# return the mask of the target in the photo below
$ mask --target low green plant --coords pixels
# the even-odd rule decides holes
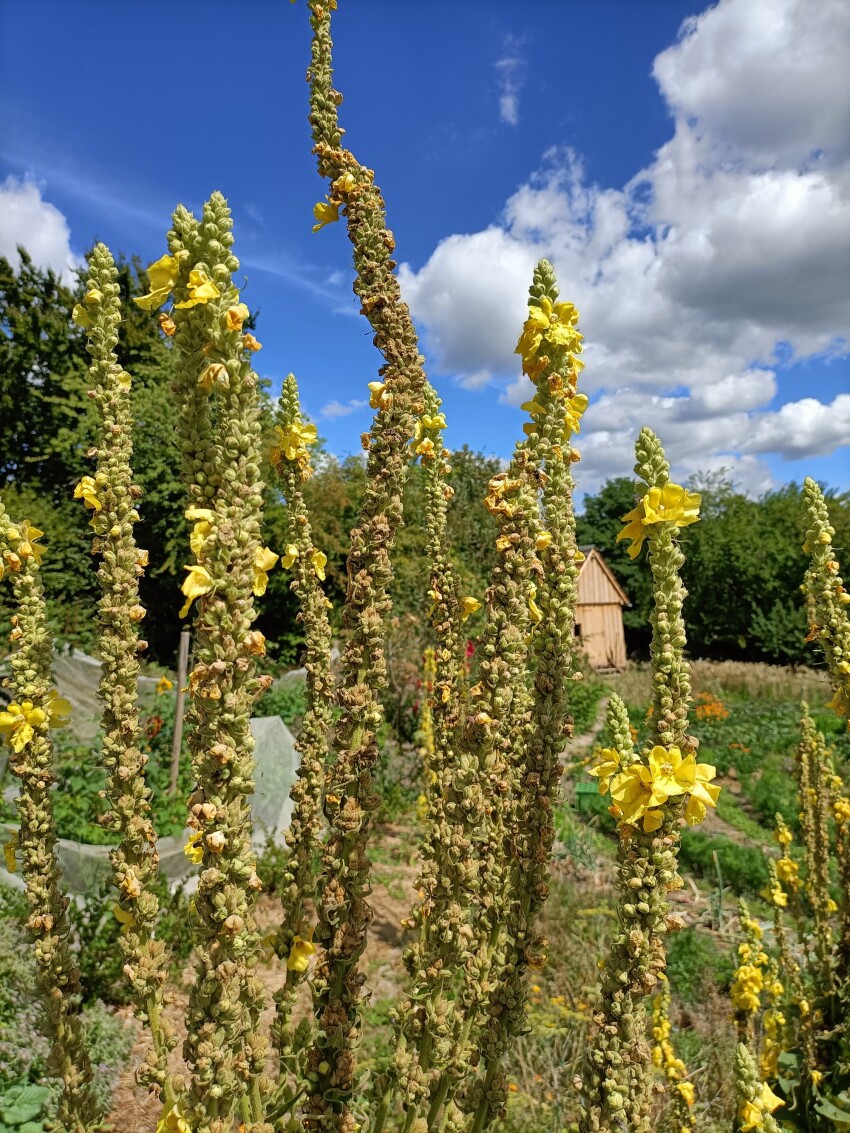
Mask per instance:
[[[721,948],[713,936],[692,926],[671,937],[668,946],[667,974],[673,992],[684,1004],[693,1005],[700,1003],[711,990],[727,991],[734,971],[735,961],[728,949]]]
[[[768,884],[769,874],[764,855],[760,848],[741,846],[723,836],[712,836],[700,831],[686,829],[683,833],[680,855],[680,862],[698,876],[714,882],[717,876],[714,856],[716,852],[724,883],[740,894],[758,895]]]

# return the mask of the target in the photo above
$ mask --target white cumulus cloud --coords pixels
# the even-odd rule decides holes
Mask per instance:
[[[327,418],[338,418],[347,416],[354,412],[363,408],[368,404],[365,400],[352,399],[347,403],[342,403],[337,400],[333,400],[322,407],[319,412],[322,417]]]
[[[524,83],[526,66],[519,41],[514,36],[507,36],[505,42],[503,55],[495,64],[499,97],[499,112],[501,121],[508,125],[515,126],[519,124],[519,96]]]
[[[23,245],[37,267],[53,270],[66,283],[73,283],[75,270],[83,264],[83,259],[72,251],[70,243],[70,230],[66,219],[62,212],[43,198],[40,187],[33,181],[9,176],[0,186],[0,252],[16,269],[20,263],[17,247]]]
[[[402,264],[401,283],[438,370],[471,387],[497,383],[503,399],[518,405],[528,394],[513,353],[534,263],[544,255],[554,262],[563,294],[577,303],[586,340],[584,387],[595,396],[582,429],[583,472],[590,483],[631,470],[633,439],[642,423],[654,426],[686,472],[727,466],[753,492],[771,483],[761,456],[772,452],[790,459],[829,454],[849,437],[845,394],[828,406],[812,395],[776,410],[777,372],[784,362],[826,354],[843,357],[850,353],[850,307],[847,300],[850,257],[850,95],[841,60],[850,57],[850,7],[842,0],[721,0],[716,6],[684,23],[678,41],[655,58],[654,74],[673,117],[672,137],[624,187],[588,184],[580,155],[566,148],[549,150],[538,169],[506,202],[499,225],[442,240],[419,271]]]

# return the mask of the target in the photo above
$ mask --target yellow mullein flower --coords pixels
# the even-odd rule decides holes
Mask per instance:
[[[85,506],[92,509],[97,512],[102,510],[102,505],[98,495],[96,482],[92,476],[84,475],[76,486],[73,494],[75,499],[83,499]]]
[[[658,787],[652,769],[643,763],[637,762],[624,769],[614,777],[610,789],[612,798],[626,823],[633,824],[645,815],[647,811],[664,803],[668,796],[664,790]]]
[[[4,844],[3,851],[6,867],[9,873],[15,873],[17,868],[16,855],[19,845],[19,836],[16,830]]]
[[[433,441],[429,438],[425,438],[416,445],[414,452],[425,459],[431,459],[433,458],[435,446]]]
[[[298,548],[295,544],[291,543],[285,547],[285,552],[281,557],[281,566],[286,569],[291,569],[299,553]]]
[[[250,352],[256,352],[262,349],[262,345],[251,333],[246,333],[243,337],[243,348]]]
[[[617,535],[617,542],[627,538],[632,540],[632,545],[628,549],[628,553],[631,558],[637,557],[647,535],[646,527],[662,522],[675,523],[677,527],[683,527],[699,520],[700,494],[689,492],[679,485],[670,482],[662,488],[652,487],[634,509],[622,517],[622,521],[628,525]]]
[[[20,543],[17,548],[17,555],[24,560],[32,557],[37,565],[41,565],[44,549],[36,541],[42,537],[44,532],[37,528],[28,520],[23,520],[19,525],[8,529],[7,535],[10,540],[19,539]]]
[[[789,858],[780,858],[775,864],[777,876],[779,880],[793,889],[797,888],[799,884],[799,876],[798,878],[799,867],[797,863]]]
[[[190,565],[183,568],[188,571],[188,576],[183,582],[181,589],[186,599],[178,615],[181,619],[187,615],[193,601],[197,598],[209,593],[212,588],[212,579],[205,567],[198,565]]]
[[[181,1115],[176,1105],[172,1105],[163,1113],[159,1120],[155,1133],[192,1133],[191,1127],[185,1117]]]
[[[543,550],[550,546],[552,539],[551,532],[545,531],[538,534],[535,541],[535,546],[538,551]]]
[[[243,323],[250,315],[249,309],[244,303],[240,303],[229,308],[225,315],[225,325],[227,330],[232,331],[241,331]]]
[[[26,745],[32,741],[36,731],[42,730],[47,725],[47,714],[43,709],[35,707],[31,700],[25,700],[20,704],[14,702],[10,703],[5,711],[0,712],[0,733],[6,735],[14,751],[19,754]]]
[[[207,275],[203,269],[193,269],[190,273],[188,283],[188,298],[175,304],[175,308],[180,309],[192,308],[200,304],[206,304],[211,300],[219,297],[221,293],[218,287]]]
[[[309,940],[296,935],[294,939],[286,962],[288,970],[305,973],[309,966],[310,957],[316,953],[316,946]]]
[[[157,695],[161,695],[173,689],[173,683],[168,678],[163,676],[158,680],[155,691]]]
[[[199,831],[192,833],[184,846],[183,850],[184,854],[192,863],[197,865],[202,863],[203,859],[202,833]]]
[[[537,626],[542,620],[542,614],[536,602],[537,588],[533,583],[530,587],[528,603],[529,613],[532,623]]]
[[[472,596],[467,596],[462,599],[461,606],[461,621],[464,622],[474,613],[481,609],[481,602]]]
[[[578,313],[573,304],[567,302],[553,303],[545,296],[540,299],[539,305],[530,304],[529,313],[514,352],[522,356],[524,362],[532,362],[544,338],[550,345],[579,350],[582,336],[573,328],[578,320]]]
[[[103,298],[102,292],[96,288],[91,288],[85,293],[84,300],[87,306],[95,306],[101,303]]]
[[[370,408],[384,410],[389,408],[392,403],[392,394],[386,391],[385,382],[368,382],[368,388],[370,392],[369,401]]]
[[[588,397],[583,394],[578,394],[566,400],[565,429],[564,442],[568,440],[570,434],[578,434],[580,431],[580,420],[587,408],[589,403]]]
[[[76,304],[72,311],[72,319],[74,323],[84,329],[91,329],[93,324],[89,313],[82,304]]]
[[[317,443],[317,430],[315,425],[297,422],[289,426],[276,426],[282,454],[289,460],[294,461],[307,455],[306,446]]]
[[[113,914],[121,926],[122,933],[125,933],[136,926],[136,922],[135,917],[132,912],[123,909],[121,905],[116,903],[113,907]]]
[[[434,415],[425,414],[416,421],[414,435],[413,439],[414,443],[422,441],[428,431],[447,429],[447,424],[444,412],[441,412]],[[371,389],[372,385],[383,387],[383,383],[369,383]]]
[[[265,593],[268,582],[268,571],[272,569],[278,560],[279,556],[266,547],[256,549],[254,560],[253,592],[255,596],[261,596]]]
[[[715,807],[721,788],[711,782],[716,777],[716,767],[706,764],[698,764],[694,762],[681,772],[688,778],[693,772],[693,777],[687,789],[690,795],[685,813],[686,822],[690,825],[695,825],[702,821],[705,817],[707,807]]]
[[[749,1015],[753,1014],[759,1009],[761,1001],[761,993],[763,989],[763,974],[760,968],[748,963],[742,963],[736,970],[734,979],[730,989],[730,997],[735,1008]]]
[[[693,754],[683,758],[679,748],[675,746],[665,747],[657,745],[650,750],[647,760],[656,790],[664,792],[665,798],[676,796],[687,792],[695,780],[695,762]]]
[[[609,790],[611,778],[619,771],[621,764],[620,754],[616,750],[609,748],[605,748],[598,752],[596,765],[588,769],[588,773],[598,778],[599,782],[599,793],[604,796]]]
[[[321,551],[314,549],[311,554],[311,561],[317,576],[320,581],[326,581],[325,569],[327,562],[327,556]]]
[[[230,377],[227,369],[225,365],[219,362],[212,362],[203,369],[199,375],[197,383],[201,389],[208,393],[216,386],[225,389],[229,389],[230,385]]]
[[[166,301],[174,286],[178,272],[178,262],[176,257],[167,254],[148,266],[147,273],[151,290],[148,294],[134,298],[134,302],[144,310],[152,311],[157,309]]]
[[[72,708],[71,704],[65,697],[59,697],[55,690],[51,690],[48,695],[45,709],[47,716],[47,726],[53,728],[63,727],[68,724]]]
[[[158,319],[159,326],[165,336],[172,337],[176,330],[176,324],[171,316],[165,313],[161,313]]]
[[[339,220],[339,204],[331,201],[328,197],[324,202],[319,202],[314,205],[313,210],[313,215],[317,222],[312,228],[313,233],[317,232],[326,226]]]

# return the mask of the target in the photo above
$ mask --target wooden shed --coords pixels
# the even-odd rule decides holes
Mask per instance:
[[[622,608],[631,604],[627,596],[598,550],[592,546],[582,546],[581,551],[586,555],[579,572],[575,632],[592,667],[597,670],[622,670],[626,664],[626,652]]]

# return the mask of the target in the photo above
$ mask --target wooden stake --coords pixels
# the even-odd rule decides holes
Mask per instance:
[[[180,758],[182,745],[183,725],[185,706],[185,692],[188,675],[188,659],[189,653],[190,631],[185,629],[181,631],[178,656],[177,695],[172,750],[169,794],[174,794],[177,789],[180,767]]]

